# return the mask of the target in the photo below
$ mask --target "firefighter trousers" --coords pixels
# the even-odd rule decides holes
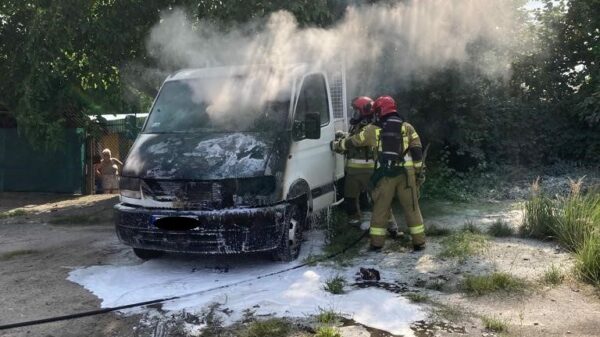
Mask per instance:
[[[402,209],[412,238],[413,245],[421,245],[425,243],[425,231],[422,217],[418,201],[418,190],[416,182],[414,169],[409,168],[404,170],[401,174],[391,177],[384,177],[380,179],[372,193],[373,203],[373,213],[370,231],[371,245],[375,247],[381,247],[384,245],[387,225],[393,200],[395,196],[400,203]]]
[[[361,193],[368,191],[370,182],[373,172],[373,170],[356,170],[353,172],[347,172],[344,184],[344,197],[346,200],[346,212],[350,223],[357,222],[359,224],[362,218],[359,201]],[[392,225],[397,227],[396,221],[393,214],[390,209],[390,214],[386,222],[386,227],[388,222]]]

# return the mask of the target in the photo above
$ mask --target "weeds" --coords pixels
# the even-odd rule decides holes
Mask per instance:
[[[112,214],[110,210],[102,210],[89,214],[84,214],[72,215],[57,217],[51,219],[47,222],[52,225],[88,225],[93,224],[104,223],[112,221]]]
[[[256,321],[249,324],[245,332],[244,337],[286,337],[291,331],[291,327],[289,323],[282,319],[276,318],[272,318],[266,320],[260,321]]]
[[[348,227],[346,213],[335,209],[331,214],[326,232],[326,244],[324,248],[324,256],[327,256],[341,252],[346,249],[344,252],[336,256],[334,260],[338,263],[344,265],[348,261],[359,255],[361,244],[352,245],[363,235],[363,231],[356,227],[349,226]],[[316,261],[323,256],[315,256],[311,258]]]
[[[343,294],[344,292],[344,287],[346,282],[344,278],[338,275],[329,279],[325,282],[324,290],[329,292],[333,294]]]
[[[316,332],[315,337],[342,337],[340,332],[339,331],[339,330],[334,327],[330,327],[326,326],[327,327],[319,327]]]
[[[220,336],[223,332],[224,328],[223,327],[223,319],[219,316],[217,312],[222,304],[217,303],[213,303],[208,307],[208,311],[204,320],[206,327],[202,330],[201,337],[209,337]]]
[[[429,301],[430,299],[428,295],[421,293],[407,293],[403,295],[407,298],[412,302],[417,303],[424,303]]]
[[[35,254],[39,252],[37,250],[33,250],[27,249],[25,250],[17,250],[4,253],[0,254],[0,261],[5,261],[16,257]]]
[[[486,237],[480,234],[476,234],[469,231],[464,231],[455,233],[445,238],[441,241],[443,248],[438,257],[447,258],[455,258],[464,261],[470,256],[477,254],[485,248],[487,244],[487,240]]]
[[[435,225],[431,225],[427,226],[426,231],[427,236],[431,237],[438,236],[447,236],[451,234],[452,234],[452,230],[448,229],[450,228],[445,228],[439,227]]]
[[[494,237],[508,237],[514,235],[514,230],[509,224],[499,219],[493,223],[487,231],[487,234]]]
[[[463,232],[469,232],[473,234],[482,234],[482,232],[481,230],[473,221],[469,220],[470,221],[466,221],[462,229]]]
[[[339,321],[341,317],[341,315],[336,312],[332,310],[327,310],[320,308],[319,307],[319,312],[316,317],[317,322],[323,324],[333,324]]]
[[[554,265],[551,265],[549,269],[545,271],[544,275],[543,276],[543,281],[545,284],[552,285],[556,286],[562,283],[564,279],[564,276],[559,268]]]
[[[508,326],[507,322],[499,318],[494,316],[495,317],[482,316],[484,317],[481,317],[483,323],[486,329],[490,331],[497,332],[505,332],[508,330]]]
[[[470,275],[466,277],[462,283],[461,288],[470,295],[480,296],[499,291],[510,292],[519,292],[526,288],[528,285],[525,281],[505,273],[500,273],[496,272],[488,275],[472,276]]]
[[[465,315],[463,307],[441,304],[437,304],[435,308],[432,311],[432,315],[435,319],[440,320],[444,320],[452,322],[458,322],[463,319]]]
[[[542,193],[539,185],[539,181],[535,181],[532,186],[533,193],[531,199],[525,203],[524,221],[522,227],[522,233],[528,236],[540,238],[553,237],[563,246],[574,253],[577,259],[576,266],[577,275],[583,280],[596,285],[600,284],[600,191],[592,189],[586,194],[581,193],[582,179],[575,181],[571,180],[571,193],[567,196],[554,199],[549,198]]]
[[[29,212],[23,209],[16,209],[12,210],[4,212],[0,212],[0,219],[15,217],[28,215],[30,213]]]

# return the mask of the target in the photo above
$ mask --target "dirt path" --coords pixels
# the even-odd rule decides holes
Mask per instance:
[[[0,279],[3,304],[0,308],[0,323],[7,323],[66,314],[79,311],[97,309],[100,305],[100,300],[79,286],[66,280],[70,270],[77,266],[111,263],[122,254],[128,251],[117,242],[110,218],[96,223],[83,225],[73,224],[56,225],[48,224],[50,220],[66,220],[84,214],[110,213],[112,204],[118,200],[113,196],[92,196],[76,198],[70,197],[32,194],[22,195],[12,193],[0,196],[0,204],[6,210],[24,206],[29,215],[0,220]],[[126,317],[111,314],[65,322],[48,324],[0,332],[0,336],[133,336],[131,327],[137,325],[139,318],[134,316]]]
[[[500,335],[484,329],[481,317],[498,318],[508,326],[508,332],[501,334],[516,336],[600,336],[600,300],[595,290],[568,277],[574,260],[554,244],[512,237],[490,239],[485,249],[463,261],[439,257],[445,237],[432,237],[425,253],[415,254],[390,240],[385,251],[379,254],[363,252],[343,265],[323,263],[311,270],[322,275],[341,274],[351,279],[358,267],[374,267],[381,271],[386,282],[402,286],[391,289],[377,289],[373,294],[388,290],[390,299],[397,298],[399,305],[407,307],[409,294],[421,294],[426,301],[417,305],[429,316],[422,323],[413,323],[412,330],[416,336],[467,336]],[[110,218],[111,208],[117,199],[109,196],[61,197],[10,194],[0,196],[0,206],[5,212],[19,207],[27,209],[27,215],[0,219],[0,280],[3,305],[0,309],[0,324],[58,315],[99,308],[103,301],[83,287],[66,279],[75,271],[93,271],[92,276],[117,290],[122,283],[135,288],[127,278],[147,272],[157,265],[167,265],[177,276],[164,279],[164,287],[186,292],[201,273],[213,273],[218,278],[235,276],[235,268],[248,267],[258,263],[250,258],[226,263],[234,268],[227,272],[205,269],[206,260],[172,256],[161,260],[143,263],[117,241]],[[0,332],[1,336],[155,336],[175,321],[184,321],[190,335],[198,335],[206,310],[195,303],[175,303],[171,308],[153,309],[125,315],[111,314]],[[484,230],[500,219],[514,227],[520,220],[519,205],[512,202],[460,205],[445,203],[432,203],[425,205],[424,212],[429,224],[456,230],[468,223]],[[503,272],[528,281],[530,286],[525,292],[492,294],[478,297],[466,295],[459,287],[467,275],[481,275],[494,272]],[[558,266],[567,276],[567,280],[556,287],[543,285],[540,279],[551,265]],[[345,336],[386,336],[385,332],[374,329],[366,330],[355,323],[346,321]],[[246,298],[237,298],[225,293],[231,308],[238,309],[251,297],[249,292]],[[364,291],[349,285],[347,299]],[[288,282],[303,284],[302,277],[312,277],[304,272]],[[154,296],[153,290],[136,294],[142,298]],[[356,313],[359,305],[339,311]],[[260,262],[261,268],[275,268],[267,263]],[[208,263],[220,267],[222,260]],[[152,285],[160,289],[161,283]],[[222,312],[228,313],[227,305]]]

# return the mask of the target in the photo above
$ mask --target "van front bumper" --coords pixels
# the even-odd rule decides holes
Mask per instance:
[[[185,253],[218,254],[229,254],[272,251],[280,245],[283,233],[283,224],[287,205],[282,204],[268,207],[220,210],[214,211],[190,211],[146,208],[127,205],[121,203],[115,206],[115,224],[118,237],[121,242],[134,248]],[[160,228],[156,226],[156,220],[166,218],[175,223],[178,218],[188,218],[196,219],[198,226],[190,229],[178,229]]]

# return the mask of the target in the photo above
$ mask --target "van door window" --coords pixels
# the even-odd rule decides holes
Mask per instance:
[[[308,112],[319,112],[321,119],[321,126],[328,125],[330,120],[328,100],[325,79],[321,74],[313,74],[305,77],[298,100],[294,117],[295,139],[303,139],[305,135],[302,129],[307,111]]]

